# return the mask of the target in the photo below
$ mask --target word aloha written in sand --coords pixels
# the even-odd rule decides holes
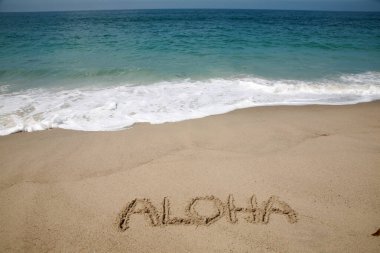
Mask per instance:
[[[241,213],[245,216],[245,220],[250,223],[257,224],[268,224],[271,214],[279,214],[285,216],[289,223],[293,223],[297,222],[297,214],[287,203],[280,201],[278,197],[272,196],[266,201],[259,206],[254,194],[248,201],[248,206],[244,208],[235,206],[234,196],[230,194],[225,203],[213,196],[195,197],[189,202],[185,208],[186,217],[173,217],[170,208],[170,202],[168,198],[164,197],[161,207],[161,212],[155,207],[149,199],[134,199],[123,209],[118,218],[118,228],[122,231],[126,231],[129,227],[129,222],[132,215],[137,214],[144,215],[147,219],[148,223],[152,226],[183,225],[203,225],[207,226],[212,224],[226,216],[227,221],[233,224],[238,222],[237,214]],[[197,210],[197,206],[203,203],[213,206],[213,213],[205,215],[200,214]]]

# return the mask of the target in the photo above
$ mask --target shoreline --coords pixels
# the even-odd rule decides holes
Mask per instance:
[[[291,104],[280,105],[276,104],[270,105],[271,104],[265,105],[261,105],[243,108],[238,108],[231,111],[215,114],[207,115],[202,117],[196,118],[192,118],[176,121],[165,122],[161,123],[139,122],[132,124],[134,125],[127,126],[121,129],[113,130],[78,130],[74,129],[56,128],[51,128],[40,130],[36,130],[28,132],[26,131],[21,131],[15,132],[5,135],[0,135],[0,139],[3,137],[16,134],[24,134],[37,132],[50,131],[66,131],[98,133],[111,132],[109,133],[116,132],[125,131],[141,125],[153,125],[151,126],[159,125],[172,124],[189,121],[202,119],[210,117],[219,116],[227,114],[234,113],[237,111],[245,110],[249,110],[257,108],[264,108],[283,107],[287,108],[296,107],[329,107],[352,106],[364,104],[380,103],[380,100],[374,100],[372,101],[358,102],[350,104],[295,104],[289,105]]]
[[[176,122],[159,124],[139,123],[126,130],[96,132],[55,129],[27,133],[23,132],[0,137],[0,252],[83,251],[118,252],[253,252],[376,252],[379,247],[379,238],[371,235],[380,228],[380,101],[349,105],[264,106],[239,109],[223,114]],[[147,215],[137,213],[144,209]]]

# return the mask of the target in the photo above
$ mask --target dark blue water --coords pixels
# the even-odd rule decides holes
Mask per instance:
[[[0,82],[19,85],[21,87],[48,86],[62,83],[76,86],[83,83],[100,82],[104,84],[111,82],[153,82],[183,78],[201,79],[216,78],[228,78],[232,76],[253,75],[266,78],[311,79],[380,70],[380,13],[281,11],[231,10],[151,10],[149,11],[111,11],[32,13],[0,13]]]

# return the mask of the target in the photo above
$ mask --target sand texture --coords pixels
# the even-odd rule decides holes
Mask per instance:
[[[139,124],[130,129],[116,132],[85,132],[62,130],[51,130],[29,133],[18,133],[0,138],[0,252],[219,252],[380,252],[380,127],[380,102],[347,106],[286,106],[251,108],[201,119],[157,125]]]

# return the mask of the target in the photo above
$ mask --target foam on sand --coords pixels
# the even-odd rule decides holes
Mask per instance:
[[[6,86],[0,93],[0,135],[6,135],[21,131],[33,131],[56,128],[91,131],[106,131],[123,129],[139,122],[148,122],[154,124],[197,118],[224,113],[240,108],[268,105],[351,104],[376,100],[380,98],[380,72],[369,72],[361,74],[340,76],[340,78],[315,81],[283,80],[271,80],[254,77],[223,79],[212,79],[201,81],[185,80],[173,82],[161,82],[149,85],[134,86],[129,84],[102,88],[82,88],[66,90],[58,89],[32,89],[16,92],[7,93]]]

